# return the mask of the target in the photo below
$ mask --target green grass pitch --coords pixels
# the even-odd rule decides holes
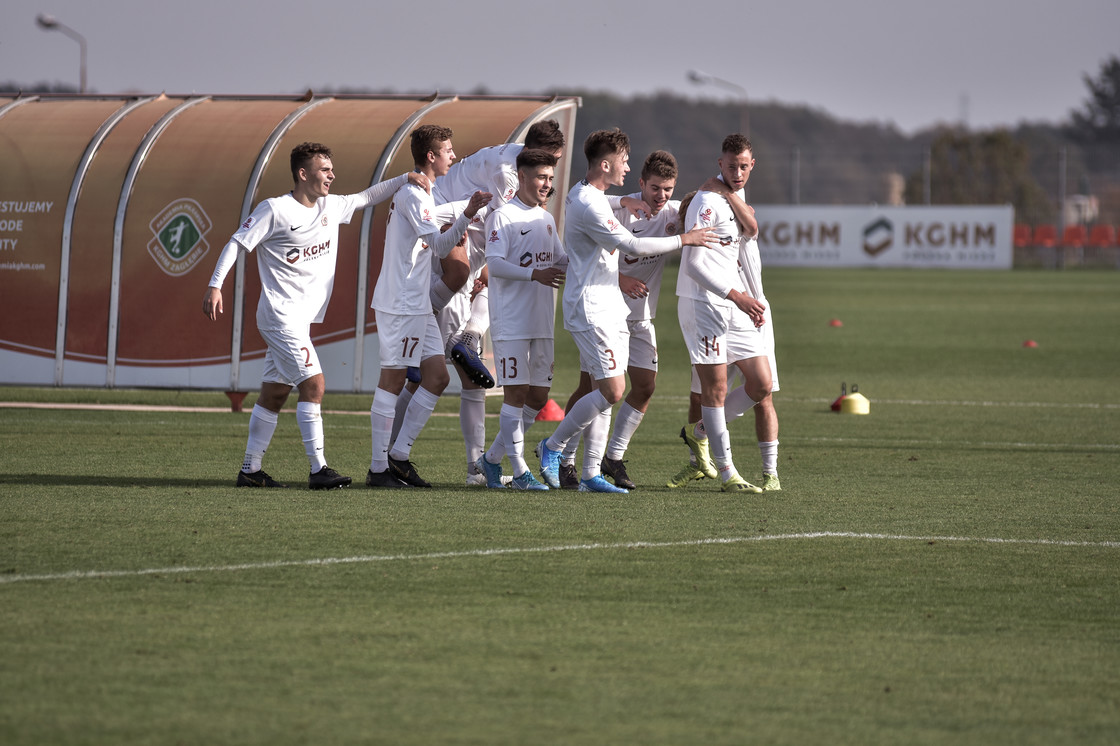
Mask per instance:
[[[743,744],[1116,744],[1120,731],[1120,272],[833,271],[776,268],[765,271],[778,334],[781,493],[725,496],[707,481],[674,491],[660,486],[688,457],[677,434],[686,417],[688,370],[675,319],[672,271],[661,301],[659,390],[626,458],[640,489],[626,496],[466,489],[456,397],[445,397],[413,451],[419,469],[437,488],[383,493],[357,486],[334,492],[236,490],[231,486],[243,452],[248,416],[201,409],[226,405],[220,392],[90,391],[5,388],[0,401],[184,404],[197,412],[0,408],[0,738],[3,744]],[[328,461],[360,485],[369,461],[369,395],[327,394],[325,424]],[[308,472],[293,414],[284,414],[265,463],[272,475],[300,486]],[[761,476],[750,413],[730,426],[737,465],[748,480]],[[841,382],[856,383],[872,403],[868,417],[830,413]],[[560,331],[555,398],[562,406],[576,381],[571,340]],[[537,423],[527,440],[542,438],[554,424]]]

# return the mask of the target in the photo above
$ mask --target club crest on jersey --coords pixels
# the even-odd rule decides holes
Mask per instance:
[[[677,231],[677,227],[676,223],[671,222],[666,225],[666,233],[669,235],[676,235]]]
[[[552,236],[553,232],[553,226],[549,224],[546,228],[546,230],[549,236]]]
[[[179,198],[166,206],[148,223],[153,235],[147,246],[149,254],[167,275],[180,276],[187,273],[208,253],[209,245],[205,237],[213,225],[198,201],[188,198]],[[251,219],[246,222],[246,227],[252,224]]]
[[[325,227],[328,225],[328,219],[327,215],[324,215],[321,220],[321,225]]]

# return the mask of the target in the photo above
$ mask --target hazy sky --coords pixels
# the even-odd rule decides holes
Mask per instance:
[[[940,122],[960,122],[977,129],[1029,121],[1060,122],[1085,101],[1084,73],[1096,76],[1107,57],[1120,54],[1120,0],[851,0],[746,0],[617,2],[610,0],[372,2],[368,0],[322,0],[314,4],[285,0],[45,0],[11,0],[0,14],[0,81],[79,83],[79,44],[56,31],[42,31],[34,21],[39,12],[51,14],[88,39],[88,88],[99,93],[289,94],[314,89],[351,87],[404,92],[472,92],[482,85],[491,93],[525,94],[582,89],[629,95],[667,91],[689,96],[729,99],[739,95],[716,85],[698,85],[687,80],[689,69],[701,70],[745,89],[748,100],[810,105],[845,120],[892,123],[907,132]],[[427,7],[421,18],[412,8]]]

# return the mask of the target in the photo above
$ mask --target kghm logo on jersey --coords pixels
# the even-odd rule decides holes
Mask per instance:
[[[526,252],[519,257],[519,266],[524,268],[532,265],[533,261],[533,256],[532,252]]]
[[[289,264],[294,264],[298,261],[300,256],[301,250],[297,248],[293,248],[287,252],[285,256],[286,260]]]
[[[187,273],[208,253],[209,245],[205,237],[213,225],[198,201],[188,198],[180,198],[167,205],[149,224],[153,235],[147,246],[148,252],[165,273],[172,276],[180,276]]]

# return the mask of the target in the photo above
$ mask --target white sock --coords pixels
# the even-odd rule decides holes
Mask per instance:
[[[609,435],[611,418],[611,409],[609,405],[606,409],[598,413],[592,421],[583,431],[584,443],[584,457],[582,467],[582,473],[583,479],[591,479],[601,473],[601,465],[604,449]]]
[[[468,473],[473,473],[473,465],[483,453],[486,447],[485,440],[486,435],[485,416],[485,391],[481,389],[469,389],[465,388],[461,391],[460,410],[460,424],[465,444]]]
[[[747,411],[754,407],[757,403],[746,394],[745,387],[741,387],[730,390],[725,398],[724,409],[726,421],[731,421],[741,416]]]
[[[370,470],[375,473],[380,473],[388,470],[388,450],[391,440],[395,414],[395,404],[398,396],[377,387],[370,411],[372,447],[372,456]]]
[[[442,276],[433,276],[430,286],[430,298],[434,311],[438,313],[441,310],[449,303],[456,293],[447,286],[443,280]]]
[[[777,475],[777,465],[779,440],[758,443],[762,460],[762,473],[769,474]]]
[[[712,456],[720,476],[721,481],[727,481],[735,472],[732,459],[729,434],[727,430],[724,411],[722,407],[712,407],[702,406],[703,418],[708,435]]]
[[[408,406],[412,399],[413,393],[406,385],[397,396],[394,411],[394,416],[391,435],[389,443],[394,443],[399,434],[400,428],[404,420],[404,416]]]
[[[296,408],[296,416],[307,456],[309,460],[311,473],[316,473],[327,465],[324,453],[324,438],[320,404],[311,402],[298,402]]]
[[[615,460],[622,459],[635,432],[644,417],[644,413],[637,410],[627,403],[623,402],[615,418],[614,426],[606,452],[606,457]]]
[[[405,415],[400,431],[389,452],[389,456],[396,460],[409,460],[412,445],[430,417],[438,401],[439,397],[421,386],[414,393]]]
[[[550,449],[563,451],[568,441],[586,428],[601,413],[610,411],[611,405],[599,390],[595,389],[578,400],[557,427],[553,434],[548,438],[548,445]],[[606,436],[604,433],[604,444]]]
[[[520,408],[510,405],[503,404],[499,414],[499,423],[503,448],[510,461],[513,476],[520,476],[528,470],[524,457],[524,437],[523,422]]]
[[[246,451],[241,470],[247,473],[252,473],[261,470],[263,457],[269,445],[276,428],[278,420],[278,414],[269,410],[256,403],[251,413]]]
[[[490,321],[488,295],[488,288],[483,288],[471,302],[469,316],[463,332],[473,333],[476,339],[481,339],[490,326]]]
[[[540,411],[541,410],[532,408],[525,404],[521,409],[522,428],[527,438],[530,427],[536,422],[536,418]]]

